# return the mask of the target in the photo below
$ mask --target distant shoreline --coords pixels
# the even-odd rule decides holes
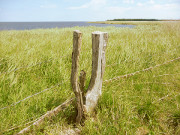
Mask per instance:
[[[180,20],[170,20],[162,21],[164,20],[158,21],[134,21],[130,20],[132,21],[104,21],[90,22],[87,23],[94,23],[98,24],[96,23],[103,24],[112,24],[127,25],[160,25],[164,23],[179,23],[180,21]]]
[[[168,19],[115,19],[111,20],[106,20],[109,21],[180,21],[180,20],[176,19],[178,20],[172,19],[174,20]]]

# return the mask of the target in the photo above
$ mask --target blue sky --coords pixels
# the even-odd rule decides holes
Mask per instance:
[[[109,19],[120,18],[138,18],[173,19],[180,19],[180,0],[0,0],[0,22],[7,21],[101,21]]]

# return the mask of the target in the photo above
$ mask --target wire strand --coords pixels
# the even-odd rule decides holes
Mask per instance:
[[[24,101],[30,98],[39,94],[47,91],[53,88],[55,88],[55,87],[60,85],[62,83],[58,83],[60,84],[57,84],[49,88],[47,88],[41,91],[34,94],[23,99],[18,101],[19,102],[16,102],[8,106],[1,108],[0,110],[4,110],[5,109],[16,105],[23,101]]]
[[[124,75],[115,77],[104,81],[105,82],[110,82],[121,79],[122,78],[127,78],[133,76],[137,74],[140,74],[140,72],[143,72],[151,70],[157,67],[161,67],[160,66],[168,64],[177,60],[180,60],[180,57],[174,59],[173,60],[167,61],[161,64],[155,65],[154,67],[150,67],[142,70],[136,71],[136,72]]]

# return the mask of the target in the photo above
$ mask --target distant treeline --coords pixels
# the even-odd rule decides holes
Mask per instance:
[[[115,19],[111,20],[106,20],[109,21],[160,21],[162,20],[154,19]]]

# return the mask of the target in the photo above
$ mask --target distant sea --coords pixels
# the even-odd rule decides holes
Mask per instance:
[[[57,28],[73,27],[77,26],[82,27],[90,26],[105,27],[109,26],[120,27],[129,27],[131,28],[135,26],[131,25],[126,25],[110,24],[100,24],[96,23],[80,22],[0,22],[0,30],[23,30],[40,29]]]

